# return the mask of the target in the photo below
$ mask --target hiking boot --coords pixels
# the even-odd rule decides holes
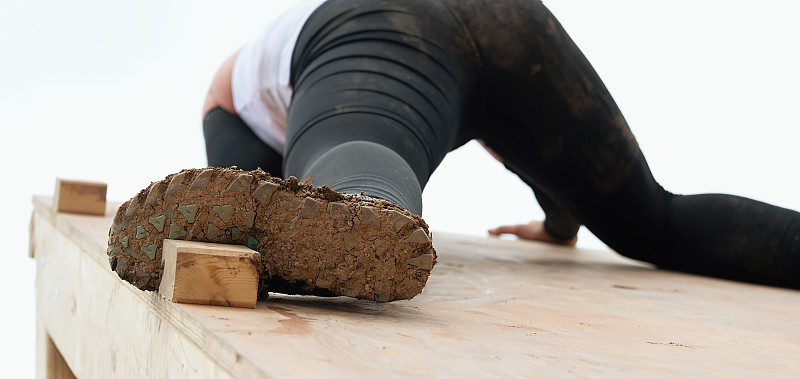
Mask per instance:
[[[111,267],[123,279],[143,290],[158,290],[163,269],[161,254],[163,239],[173,239],[243,245],[260,252],[257,264],[259,271],[259,299],[266,299],[269,292],[328,296],[346,296],[383,302],[411,298],[420,293],[436,260],[427,224],[419,217],[390,202],[361,196],[339,194],[326,186],[316,188],[298,182],[294,177],[284,180],[272,177],[261,170],[247,171],[224,168],[187,169],[154,183],[120,206],[110,229],[108,253]]]

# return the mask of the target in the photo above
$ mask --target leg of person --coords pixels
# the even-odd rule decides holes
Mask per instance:
[[[293,55],[291,73],[293,96],[288,114],[284,175],[311,181],[316,186],[326,185],[336,191],[356,195],[357,202],[336,202],[345,205],[344,209],[320,206],[320,212],[307,219],[313,230],[291,241],[293,247],[315,257],[315,283],[325,282],[325,288],[344,288],[340,293],[360,297],[374,296],[379,300],[410,298],[421,290],[435,261],[428,227],[421,218],[421,193],[430,175],[448,151],[467,140],[461,127],[472,108],[468,104],[474,83],[475,54],[462,37],[458,23],[440,3],[423,0],[404,1],[380,0],[329,0],[313,13],[300,33]]]
[[[283,162],[282,155],[259,139],[247,125],[237,116],[218,107],[209,111],[204,118],[203,127],[208,163],[210,167],[228,167],[235,166],[244,170],[252,170],[259,168],[276,176],[281,176],[281,170]]]
[[[675,196],[670,203],[670,217],[667,224],[669,235],[665,242],[664,252],[656,263],[665,268],[764,284],[800,289],[800,216],[797,212],[742,197],[719,194]]]
[[[294,95],[289,112],[285,174],[302,178],[311,177],[315,185],[327,185],[335,190],[348,193],[361,193],[396,203],[419,215],[421,211],[421,193],[430,175],[448,151],[467,140],[461,127],[471,108],[467,104],[476,77],[469,69],[476,59],[457,22],[441,3],[426,1],[411,1],[333,0],[324,4],[309,20],[300,36],[293,58],[292,77]]]
[[[479,133],[481,139],[504,159],[506,165],[528,182],[533,183],[559,203],[602,240],[621,254],[671,269],[757,283],[800,288],[800,213],[729,195],[678,196],[665,191],[655,180],[625,120],[598,75],[552,14],[540,2],[527,0],[465,1],[447,0],[477,41],[484,63],[487,121]]]

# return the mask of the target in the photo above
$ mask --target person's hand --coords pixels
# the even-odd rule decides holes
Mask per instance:
[[[500,226],[496,228],[488,230],[489,235],[498,236],[502,234],[512,234],[522,239],[538,241],[568,246],[575,246],[577,242],[577,235],[570,239],[564,240],[558,239],[549,234],[544,227],[544,222],[535,220],[527,224],[508,225]]]

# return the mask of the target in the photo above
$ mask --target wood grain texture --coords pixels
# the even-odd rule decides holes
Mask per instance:
[[[204,377],[407,377],[411,376],[440,377],[694,377],[711,375],[721,377],[794,377],[800,370],[800,292],[661,271],[623,258],[610,251],[564,248],[532,243],[434,233],[434,243],[440,259],[423,293],[410,301],[378,303],[347,298],[324,298],[273,294],[254,309],[231,308],[172,303],[151,292],[142,292],[120,280],[109,270],[104,250],[110,218],[57,214],[43,206],[49,199],[36,199],[37,310],[45,327],[77,377],[148,377],[179,376]]]
[[[62,212],[94,215],[103,216],[106,209],[106,203],[107,183],[73,180],[57,178],[56,183],[55,199],[54,203],[57,211]]]
[[[259,253],[241,245],[230,245],[165,239],[163,245],[164,274],[158,292],[168,300],[178,303],[225,306],[248,308],[255,308],[258,288],[258,272],[254,261]]]

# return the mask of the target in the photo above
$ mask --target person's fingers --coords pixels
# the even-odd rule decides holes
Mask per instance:
[[[497,236],[503,234],[512,234],[522,239],[529,240],[539,241],[568,246],[575,246],[577,242],[577,235],[567,240],[556,239],[556,238],[547,233],[543,226],[543,221],[535,220],[527,224],[505,225],[488,230],[489,234],[493,236]]]
[[[490,235],[510,234],[519,235],[520,228],[525,225],[504,225],[495,228],[488,231]]]

